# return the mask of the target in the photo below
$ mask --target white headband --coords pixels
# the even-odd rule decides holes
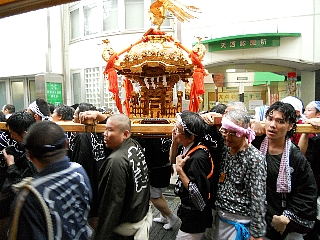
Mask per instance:
[[[44,116],[42,112],[40,110],[37,104],[36,105],[36,101],[35,101],[31,103],[28,108],[33,112],[38,115],[43,119],[41,120],[47,120],[51,118],[48,116]]]
[[[191,134],[191,135],[198,136],[198,135],[189,130],[186,124],[182,119],[181,117],[181,113],[177,113],[176,116],[177,114],[177,122],[182,126],[184,130]]]

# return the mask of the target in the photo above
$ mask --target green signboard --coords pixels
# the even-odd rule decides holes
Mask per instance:
[[[46,86],[47,102],[50,103],[54,104],[55,106],[59,104],[62,104],[63,100],[62,93],[62,83],[46,82]]]
[[[269,47],[280,46],[280,38],[285,37],[298,37],[302,35],[299,33],[262,33],[260,34],[251,34],[225,37],[213,39],[201,41],[202,44],[208,44],[208,51],[210,52],[230,50],[236,50],[258,48]]]
[[[214,42],[209,44],[209,52],[219,51],[228,50],[235,50],[253,48],[269,47],[276,46],[280,46],[280,37],[266,37],[264,38],[253,38],[233,39],[227,40]]]

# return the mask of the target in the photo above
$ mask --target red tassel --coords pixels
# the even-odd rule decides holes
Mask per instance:
[[[193,51],[192,50],[189,54],[189,56],[193,64],[198,68],[202,69],[205,67],[202,64],[200,58],[199,60],[199,56],[198,53],[197,53]]]
[[[120,113],[123,114],[122,106],[121,101],[119,97],[118,93],[114,95],[116,105]]]
[[[189,111],[194,112],[198,112],[199,108],[199,103],[198,98],[196,93],[197,91],[196,87],[197,88],[195,83],[193,82],[190,89],[190,96]]]
[[[111,55],[106,66],[106,70],[112,68],[114,68],[115,61],[119,58],[118,57],[116,53],[113,53],[113,55]]]
[[[190,98],[189,111],[198,112],[199,108],[200,100],[200,95],[204,94],[205,93],[204,82],[204,69],[198,68],[197,67],[194,71],[193,76],[193,82],[191,86],[190,93]]]
[[[112,93],[117,107],[120,113],[123,113],[121,101],[119,97],[118,78],[117,73],[114,68],[115,60],[119,58],[115,52],[110,58],[105,69],[104,74],[105,76],[106,74],[109,81],[109,85],[108,90]]]
[[[108,90],[114,94],[118,94],[118,77],[116,72],[114,68],[112,68],[107,70],[107,75],[109,82]]]
[[[130,116],[130,105],[129,105],[131,97],[132,97],[133,86],[131,82],[128,78],[125,78],[123,82],[123,87],[125,88],[126,98],[125,102],[126,110],[126,115],[129,116]]]
[[[203,66],[199,57],[198,53],[197,53],[193,51],[189,51],[189,56],[192,62],[195,66],[196,67],[193,74],[193,82],[191,86],[190,93],[190,98],[189,111],[198,112],[199,108],[200,100],[200,95],[204,94],[205,93],[204,82],[204,66]]]
[[[193,82],[195,83],[196,87],[196,94],[201,95],[205,93],[204,82],[204,69],[200,69],[199,68],[195,69],[195,70],[193,74]]]

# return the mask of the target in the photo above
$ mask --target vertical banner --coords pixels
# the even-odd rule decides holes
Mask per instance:
[[[277,93],[274,93],[270,94],[270,105],[274,103],[275,102],[279,101],[279,94]]]
[[[224,83],[224,75],[222,74],[212,74],[213,78],[213,81],[216,87],[223,87]]]
[[[288,95],[295,95],[296,89],[296,81],[292,80],[288,80],[286,84],[286,92],[290,94]]]
[[[287,77],[286,92],[290,94],[291,95],[295,95],[296,89],[297,73],[295,72],[288,72]]]

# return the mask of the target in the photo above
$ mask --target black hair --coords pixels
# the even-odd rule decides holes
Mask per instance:
[[[97,110],[95,106],[93,104],[89,103],[81,103],[78,105],[79,113],[82,112],[88,111],[91,110]]]
[[[55,105],[51,103],[48,103],[50,114],[53,114],[54,108],[55,110]]]
[[[47,154],[55,151],[62,152],[61,150],[65,151],[66,143],[66,139],[64,130],[60,126],[54,122],[50,121],[40,121],[42,122],[37,122],[30,127],[25,137],[23,142],[25,148],[30,152],[37,158],[41,158]]]
[[[55,111],[57,112],[58,116],[62,116],[62,120],[69,121],[67,120],[72,120],[73,118],[74,113],[75,111],[72,107],[62,104],[59,105],[55,107]]]
[[[94,111],[98,109],[92,104],[88,103],[80,103],[77,108],[78,108],[78,112],[77,113],[79,118],[79,113],[87,111],[94,110]]]
[[[291,104],[285,103],[279,101],[274,103],[268,108],[265,115],[266,119],[269,115],[271,115],[274,110],[278,111],[283,113],[284,119],[287,122],[289,122],[289,124],[293,124],[293,126],[291,130],[287,132],[287,137],[292,137],[296,130],[297,124],[296,126],[297,118],[296,112],[294,108]]]
[[[15,106],[11,104],[7,104],[4,106],[4,110],[7,109],[10,115],[11,114],[15,112]]]
[[[76,108],[80,105],[77,103],[76,104],[69,106],[72,107],[74,109],[78,109]]]
[[[225,112],[226,107],[227,109],[227,105],[223,104],[219,103],[221,104],[216,105],[210,109],[210,112],[214,112],[222,114],[226,113]]]
[[[193,112],[187,111],[183,111],[180,115],[180,116],[185,126],[183,126],[184,130],[184,132],[187,138],[191,138],[192,135],[194,135],[196,143],[197,142],[199,142],[203,137],[205,129],[205,123],[204,121],[199,114]]]
[[[40,112],[44,115],[42,116],[50,116],[50,109],[48,104],[45,100],[41,98],[38,98],[35,100]],[[40,115],[39,117],[41,117]]]
[[[6,118],[5,114],[1,111],[0,114],[0,122],[6,122]]]
[[[11,130],[15,132],[19,135],[21,136],[25,131],[27,131],[30,126],[36,122],[36,121],[31,113],[25,112],[19,112],[21,111],[13,113],[6,121],[7,127]]]

